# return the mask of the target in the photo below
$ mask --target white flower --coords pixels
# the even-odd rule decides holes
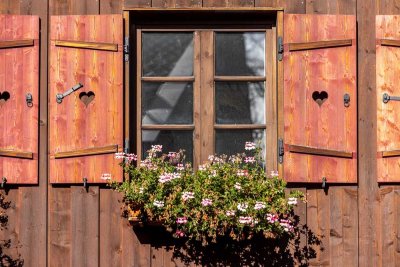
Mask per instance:
[[[234,216],[235,215],[235,211],[233,210],[227,210],[226,213],[227,216]]]
[[[290,197],[288,200],[288,204],[291,205],[297,205],[297,198],[293,197]]]
[[[278,171],[271,171],[270,174],[272,177],[278,177],[279,175]]]
[[[179,171],[183,171],[185,169],[183,164],[181,163],[177,164],[176,170],[177,169]]]
[[[243,212],[247,210],[248,206],[248,204],[246,203],[242,203],[244,204],[240,203],[237,205],[237,209]]]
[[[139,193],[142,194],[144,192],[144,188],[142,187],[139,188]]]
[[[203,198],[201,204],[204,206],[208,206],[212,205],[212,200],[207,198],[204,199]]]
[[[109,173],[104,173],[101,175],[101,179],[104,180],[111,180],[111,174]]]
[[[163,207],[164,205],[164,201],[159,201],[155,200],[153,203],[153,205],[159,208]]]
[[[152,145],[151,147],[151,151],[154,152],[162,152],[162,145]]]
[[[239,219],[239,223],[244,224],[251,224],[253,222],[253,218],[249,216],[245,217],[247,216],[240,216]]]
[[[255,211],[256,210],[264,209],[266,206],[265,202],[259,202],[257,201],[254,207]]]
[[[245,150],[254,150],[256,148],[255,143],[251,142],[246,142],[245,145]]]
[[[238,170],[237,173],[238,176],[248,176],[248,171],[246,170]]]
[[[119,153],[115,153],[115,158],[118,159],[124,159],[125,157],[125,153],[123,152],[117,152]]]
[[[236,188],[234,189],[241,190],[242,189],[241,184],[238,182],[236,182],[234,186]]]
[[[253,157],[245,157],[245,158],[244,162],[247,163],[254,163],[255,162],[255,158]]]
[[[185,202],[186,201],[190,199],[193,199],[194,198],[194,194],[195,193],[186,191],[182,193],[182,198]]]
[[[294,228],[292,224],[291,226],[291,222],[290,220],[282,219],[280,221],[280,225],[285,229],[283,230],[287,232],[289,231],[293,231]]]

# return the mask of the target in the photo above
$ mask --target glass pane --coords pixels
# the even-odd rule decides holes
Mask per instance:
[[[215,87],[215,94],[216,124],[265,124],[265,93],[264,82],[216,82]]]
[[[216,137],[215,148],[216,154],[220,154],[233,155],[239,153],[243,153],[245,150],[245,143],[249,141],[254,142],[257,146],[261,147],[263,151],[263,155],[265,155],[266,140],[265,133],[265,129],[261,129],[253,130],[249,129],[247,130],[216,130]]]
[[[144,157],[148,154],[145,152],[150,149],[152,145],[163,145],[163,153],[174,152],[178,151],[180,149],[184,149],[186,156],[186,161],[193,162],[193,131],[189,131],[167,130],[142,130],[142,156]]]
[[[265,67],[265,33],[257,32],[231,32],[229,33],[216,33],[215,40],[215,45],[216,75],[235,76],[265,76],[264,65]]]
[[[142,34],[142,66],[143,76],[193,76],[193,33],[166,33],[146,32]]]
[[[142,82],[142,124],[193,124],[193,83],[175,82]]]

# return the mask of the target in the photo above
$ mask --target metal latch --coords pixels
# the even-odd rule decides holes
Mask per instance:
[[[124,52],[124,61],[127,62],[129,61],[129,48],[130,50],[129,41],[129,36],[126,36],[124,39],[124,44],[123,48]]]
[[[129,139],[125,139],[125,142],[124,153],[129,153]]]
[[[400,101],[400,97],[398,96],[391,96],[386,93],[383,94],[383,99],[382,99],[385,104],[387,103],[391,100],[396,101]]]
[[[84,86],[80,83],[76,84],[78,85],[73,86],[73,87],[62,94],[60,94],[60,93],[56,95],[56,100],[58,104],[61,104],[63,99],[64,98],[74,92],[83,87]]]
[[[31,93],[27,93],[26,96],[26,102],[28,107],[32,107],[33,105],[33,97]]]
[[[344,102],[344,106],[346,107],[349,107],[350,105],[350,96],[347,92],[345,95],[344,93],[344,100],[343,98]]]
[[[284,159],[284,143],[282,138],[279,138],[278,141],[278,160],[279,164],[282,164]]]
[[[278,52],[277,57],[278,61],[282,61],[283,57],[284,49],[283,43],[283,39],[280,35],[277,40],[277,54]]]

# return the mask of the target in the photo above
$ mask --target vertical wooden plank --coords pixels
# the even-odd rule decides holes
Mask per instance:
[[[359,188],[358,203],[359,225],[359,266],[379,266],[378,261],[379,255],[376,249],[377,245],[377,240],[376,235],[380,226],[376,222],[379,206],[377,202],[378,188],[376,181],[377,174],[376,167],[376,144],[377,140],[376,125],[376,82],[375,75],[370,75],[376,71],[375,55],[376,51],[375,44],[375,18],[376,12],[375,1],[371,0],[365,0],[363,1],[357,1],[357,13],[358,33],[357,37],[358,85],[358,119],[358,171],[360,179],[358,181]]]
[[[122,219],[121,222],[120,226],[122,230],[122,265],[120,266],[127,267],[138,266],[135,261],[136,261],[138,257],[142,257],[139,252],[139,246],[138,242],[139,242],[132,228],[129,223],[126,219]]]
[[[254,7],[254,0],[210,0],[208,1],[203,1],[203,7]]]
[[[49,191],[49,232],[48,262],[49,266],[71,266],[71,240],[72,236],[71,227],[71,188],[55,188]]]
[[[18,259],[20,254],[19,247],[20,230],[21,230],[19,226],[21,221],[19,216],[20,214],[20,191],[16,189],[14,190],[10,190],[6,196],[5,194],[5,202],[9,202],[9,208],[5,210],[6,215],[8,216],[8,220],[6,226],[0,233],[0,241],[5,240],[5,241],[10,241],[11,248],[5,248],[3,253],[10,256],[14,260]]]
[[[193,94],[194,100],[193,108],[194,116],[194,123],[195,127],[194,132],[194,159],[193,166],[196,170],[201,163],[202,165],[201,158],[201,130],[200,132],[201,124],[201,84],[200,53],[201,44],[200,43],[200,31],[194,31],[194,60],[193,64],[194,70],[194,76],[195,80],[193,84],[194,92],[194,96]]]
[[[330,258],[330,262],[331,266],[344,266],[343,263],[343,238],[344,240],[343,231],[343,192],[342,188],[335,187],[329,189],[330,205],[329,209],[331,213],[330,218],[330,236],[329,241],[330,241],[329,245],[331,249]]]
[[[50,12],[51,15],[80,15],[99,14],[99,0],[82,1],[80,0],[49,0],[49,4]]]
[[[99,198],[99,187],[89,187],[88,192],[82,186],[76,187],[71,187],[71,206],[72,214],[71,219],[72,223],[71,228],[72,266],[83,266],[81,267],[99,266],[99,213],[100,209]]]
[[[200,162],[204,162],[208,160],[208,156],[214,154],[214,138],[214,130],[213,128],[214,122],[214,52],[213,31],[200,31],[201,53],[201,89],[203,93],[201,96],[200,102],[203,109],[201,116],[201,126],[200,130],[201,134],[201,151]],[[210,125],[212,127],[210,130]]]
[[[99,262],[100,266],[108,267],[109,266],[122,266],[122,237],[121,220],[126,220],[121,217],[121,197],[119,193],[115,192],[110,189],[106,189],[102,188],[100,191],[100,231],[99,244],[100,248],[99,253]]]
[[[399,2],[396,0],[378,0],[380,1],[376,1],[376,14],[379,15],[381,14],[384,15],[400,14],[400,9]]]
[[[394,252],[394,263],[396,266],[400,265],[400,209],[396,208],[400,206],[400,191],[398,187],[396,187],[394,193],[395,191],[395,198],[394,203],[395,211],[394,209],[395,223],[395,229]]]
[[[123,0],[100,0],[99,6],[100,4],[100,14],[119,14],[122,12]]]
[[[395,202],[395,194],[392,187],[385,187],[380,190],[380,200],[381,208],[380,221],[382,226],[381,230],[380,239],[381,266],[394,266],[395,260],[394,256],[395,246],[395,215],[394,210],[399,208],[394,206]]]
[[[358,266],[358,227],[359,223],[357,209],[358,211],[358,196],[357,187],[349,187],[343,188],[342,186],[341,190],[343,190],[342,197],[342,223],[343,243],[342,248],[343,266]]]
[[[276,77],[277,81],[276,80],[277,88],[277,138],[282,139],[283,141],[284,135],[284,70],[283,59],[277,62],[277,73]],[[277,40],[281,37],[283,42],[284,34],[284,11],[277,11],[277,22],[276,30]],[[283,162],[278,164],[278,170],[280,177],[285,177],[284,174]]]

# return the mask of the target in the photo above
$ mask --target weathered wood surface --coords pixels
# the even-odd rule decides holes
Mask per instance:
[[[377,121],[377,149],[378,153],[382,153],[382,157],[378,157],[377,162],[377,169],[378,181],[383,182],[389,182],[400,181],[400,168],[399,166],[400,158],[395,152],[400,149],[400,128],[397,126],[400,122],[400,104],[396,101],[390,101],[387,103],[383,103],[383,94],[385,93],[391,96],[400,96],[399,79],[400,72],[398,68],[400,52],[398,47],[384,45],[377,43],[376,48],[376,89]],[[398,31],[400,24],[400,16],[381,15],[376,17],[376,39],[381,40],[383,39],[396,41],[400,40],[400,35]],[[391,157],[384,157],[384,155],[391,155]]]
[[[38,182],[38,119],[39,95],[39,18],[35,16],[0,15],[0,43],[4,42],[4,46],[0,48],[0,120],[1,124],[0,145],[0,150],[8,150],[8,157],[4,157],[4,153],[0,153],[0,173],[1,177],[6,177],[8,183],[33,184]],[[24,40],[34,40],[35,45],[23,46],[18,47],[17,43]],[[27,93],[31,93],[33,97],[33,106],[29,107],[26,102],[25,97]],[[26,152],[32,155],[34,158],[19,157],[17,152]]]
[[[284,16],[284,47],[296,43],[304,43],[352,39],[352,45],[308,50],[292,51],[285,50],[284,61],[284,132],[284,142],[289,145],[344,152],[356,154],[357,148],[357,116],[356,63],[356,22],[354,16],[344,16],[326,15],[322,16],[308,15],[288,15]],[[285,150],[284,165],[284,176],[286,180],[297,182],[321,182],[324,176],[328,182],[357,182],[357,158],[351,159],[295,153]],[[344,107],[343,98],[346,93],[350,95],[350,106]]]
[[[123,131],[123,115],[122,24],[122,15],[103,15],[101,16],[55,16],[51,18],[50,73],[49,103],[50,125],[50,182],[55,183],[73,182],[82,183],[82,179],[86,177],[89,183],[103,183],[107,181],[101,179],[103,174],[110,174],[114,180],[122,181],[122,171],[119,165],[119,160],[115,159],[113,154],[58,159],[56,155],[61,152],[86,150],[93,147],[102,147],[116,145],[122,151]],[[110,43],[118,45],[118,52],[62,47],[55,46],[55,40],[78,41],[96,43]],[[60,104],[56,102],[55,95],[63,92],[78,83],[83,84],[83,88],[65,97]],[[90,103],[83,104],[81,97],[89,97],[89,93],[94,97]]]

